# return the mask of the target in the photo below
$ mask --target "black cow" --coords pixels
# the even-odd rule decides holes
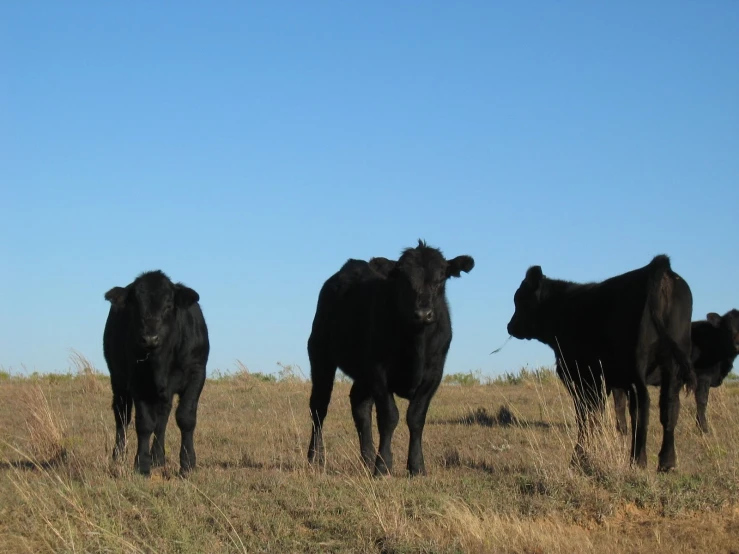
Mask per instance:
[[[709,313],[705,321],[694,321],[691,327],[692,349],[692,360],[697,379],[695,397],[697,406],[696,423],[702,432],[708,433],[709,429],[706,416],[706,410],[710,388],[720,386],[725,378],[732,369],[734,360],[739,353],[739,310],[734,309],[721,316],[716,313]],[[628,431],[625,414],[626,404],[626,392],[620,389],[614,389],[613,394],[617,429],[624,434]],[[660,385],[660,375],[656,373],[648,379],[648,385]]]
[[[382,257],[371,257],[368,263],[371,269],[372,269],[381,275],[381,276],[386,278],[395,267],[397,261],[392,260]]]
[[[631,459],[642,467],[646,465],[646,443],[649,412],[648,378],[655,372],[661,373],[660,418],[663,428],[663,440],[657,469],[665,471],[675,467],[674,431],[679,413],[679,392],[682,385],[692,386],[695,378],[690,363],[690,322],[692,311],[692,293],[687,283],[672,270],[668,256],[658,255],[646,266],[597,283],[581,284],[546,278],[540,266],[530,267],[514,298],[515,312],[508,325],[508,332],[517,339],[536,339],[552,348],[555,352],[558,373],[573,397],[578,421],[578,438],[573,461],[585,458],[584,439],[590,431],[591,416],[603,413],[606,397],[613,388],[633,389],[629,395],[632,427]]]
[[[418,247],[405,249],[397,262],[375,257],[370,263],[352,258],[335,274],[326,281],[320,292],[308,346],[312,383],[310,402],[313,430],[308,453],[309,460],[322,465],[325,461],[322,428],[330,400],[337,367],[354,380],[350,395],[352,413],[358,434],[363,462],[378,475],[390,474],[392,468],[391,440],[399,419],[394,394],[410,400],[406,418],[410,433],[407,468],[411,475],[425,473],[422,445],[422,433],[429,404],[441,381],[446,357],[452,338],[452,327],[445,292],[446,279],[473,270],[474,258],[464,255],[447,261],[440,251],[419,240]],[[371,433],[373,403],[376,407],[380,444],[376,457]]]
[[[138,441],[138,448],[134,468],[141,473],[148,476],[151,466],[162,466],[165,460],[165,432],[174,394],[180,395],[176,413],[176,421],[181,433],[180,470],[183,475],[196,466],[196,457],[193,442],[198,402],[206,377],[206,365],[210,347],[207,327],[200,307],[198,293],[180,283],[175,284],[161,271],[144,272],[126,287],[114,287],[104,295],[111,305],[104,332],[104,355],[110,372],[113,395],[113,408],[116,424],[116,440],[112,458],[117,459],[125,452],[126,430],[131,418],[131,408],[135,405],[135,424]],[[150,440],[153,432],[155,436],[150,450]]]

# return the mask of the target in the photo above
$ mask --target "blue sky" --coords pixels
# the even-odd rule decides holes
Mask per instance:
[[[278,362],[299,365],[309,374],[306,346],[320,285],[350,257],[393,256],[423,237],[450,257],[467,253],[476,259],[474,271],[447,285],[455,332],[446,371],[482,370],[486,375],[553,362],[552,352],[540,343],[511,340],[500,354],[488,355],[506,339],[515,291],[529,265],[540,264],[548,276],[579,281],[599,280],[645,265],[655,254],[666,253],[694,291],[694,319],[738,306],[739,243],[736,237],[739,181],[739,2],[708,2],[369,2],[240,2],[196,3],[4,2],[0,8],[0,364],[7,370],[66,371],[70,347],[83,352],[103,371],[102,333],[109,306],[102,294],[114,285],[126,286],[141,271],[158,268],[198,290],[211,335],[210,369],[231,370],[238,358],[254,371],[275,372]]]

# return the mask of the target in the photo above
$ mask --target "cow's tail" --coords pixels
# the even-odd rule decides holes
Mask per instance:
[[[650,272],[647,303],[650,319],[658,335],[658,357],[661,361],[672,358],[677,365],[677,376],[681,383],[690,391],[694,390],[696,386],[696,376],[688,354],[680,347],[670,335],[665,324],[665,316],[669,314],[673,296],[674,281],[671,270],[670,259],[665,255],[659,255],[653,259],[650,265]]]

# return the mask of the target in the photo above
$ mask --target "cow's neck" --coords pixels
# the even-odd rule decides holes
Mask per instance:
[[[169,372],[171,365],[172,357],[172,353],[170,349],[164,349],[160,347],[156,350],[150,352],[138,353],[135,363],[137,372],[148,374],[155,389],[158,395],[163,396],[166,394]]]
[[[548,279],[543,290],[540,308],[542,319],[548,322],[547,328],[538,339],[552,348],[558,357],[563,353],[559,350],[564,350],[570,336],[580,334],[580,321],[587,325],[586,318],[571,317],[579,312],[584,317],[584,307],[578,300],[580,293],[586,291],[591,286],[567,281]]]

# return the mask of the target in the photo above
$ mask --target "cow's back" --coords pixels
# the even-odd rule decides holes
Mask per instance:
[[[308,342],[309,354],[331,359],[338,366],[353,365],[358,361],[374,317],[373,313],[378,301],[378,294],[382,294],[379,289],[384,286],[385,280],[369,267],[367,262],[360,260],[349,260],[341,269],[326,281],[320,291],[310,337]]]
[[[599,374],[602,368],[608,385],[629,380],[628,376],[622,375],[621,367],[634,364],[634,353],[639,333],[639,326],[647,297],[648,273],[641,268],[597,283],[583,284],[572,284],[561,294],[561,298],[552,307],[549,318],[555,322],[554,343],[552,347],[570,372],[574,366],[580,374],[585,367]]]
[[[199,302],[195,302],[186,309],[180,309],[177,314],[176,337],[177,342],[175,346],[176,356],[180,360],[187,357],[192,357],[205,364],[208,358],[210,346],[207,325],[201,308]]]

